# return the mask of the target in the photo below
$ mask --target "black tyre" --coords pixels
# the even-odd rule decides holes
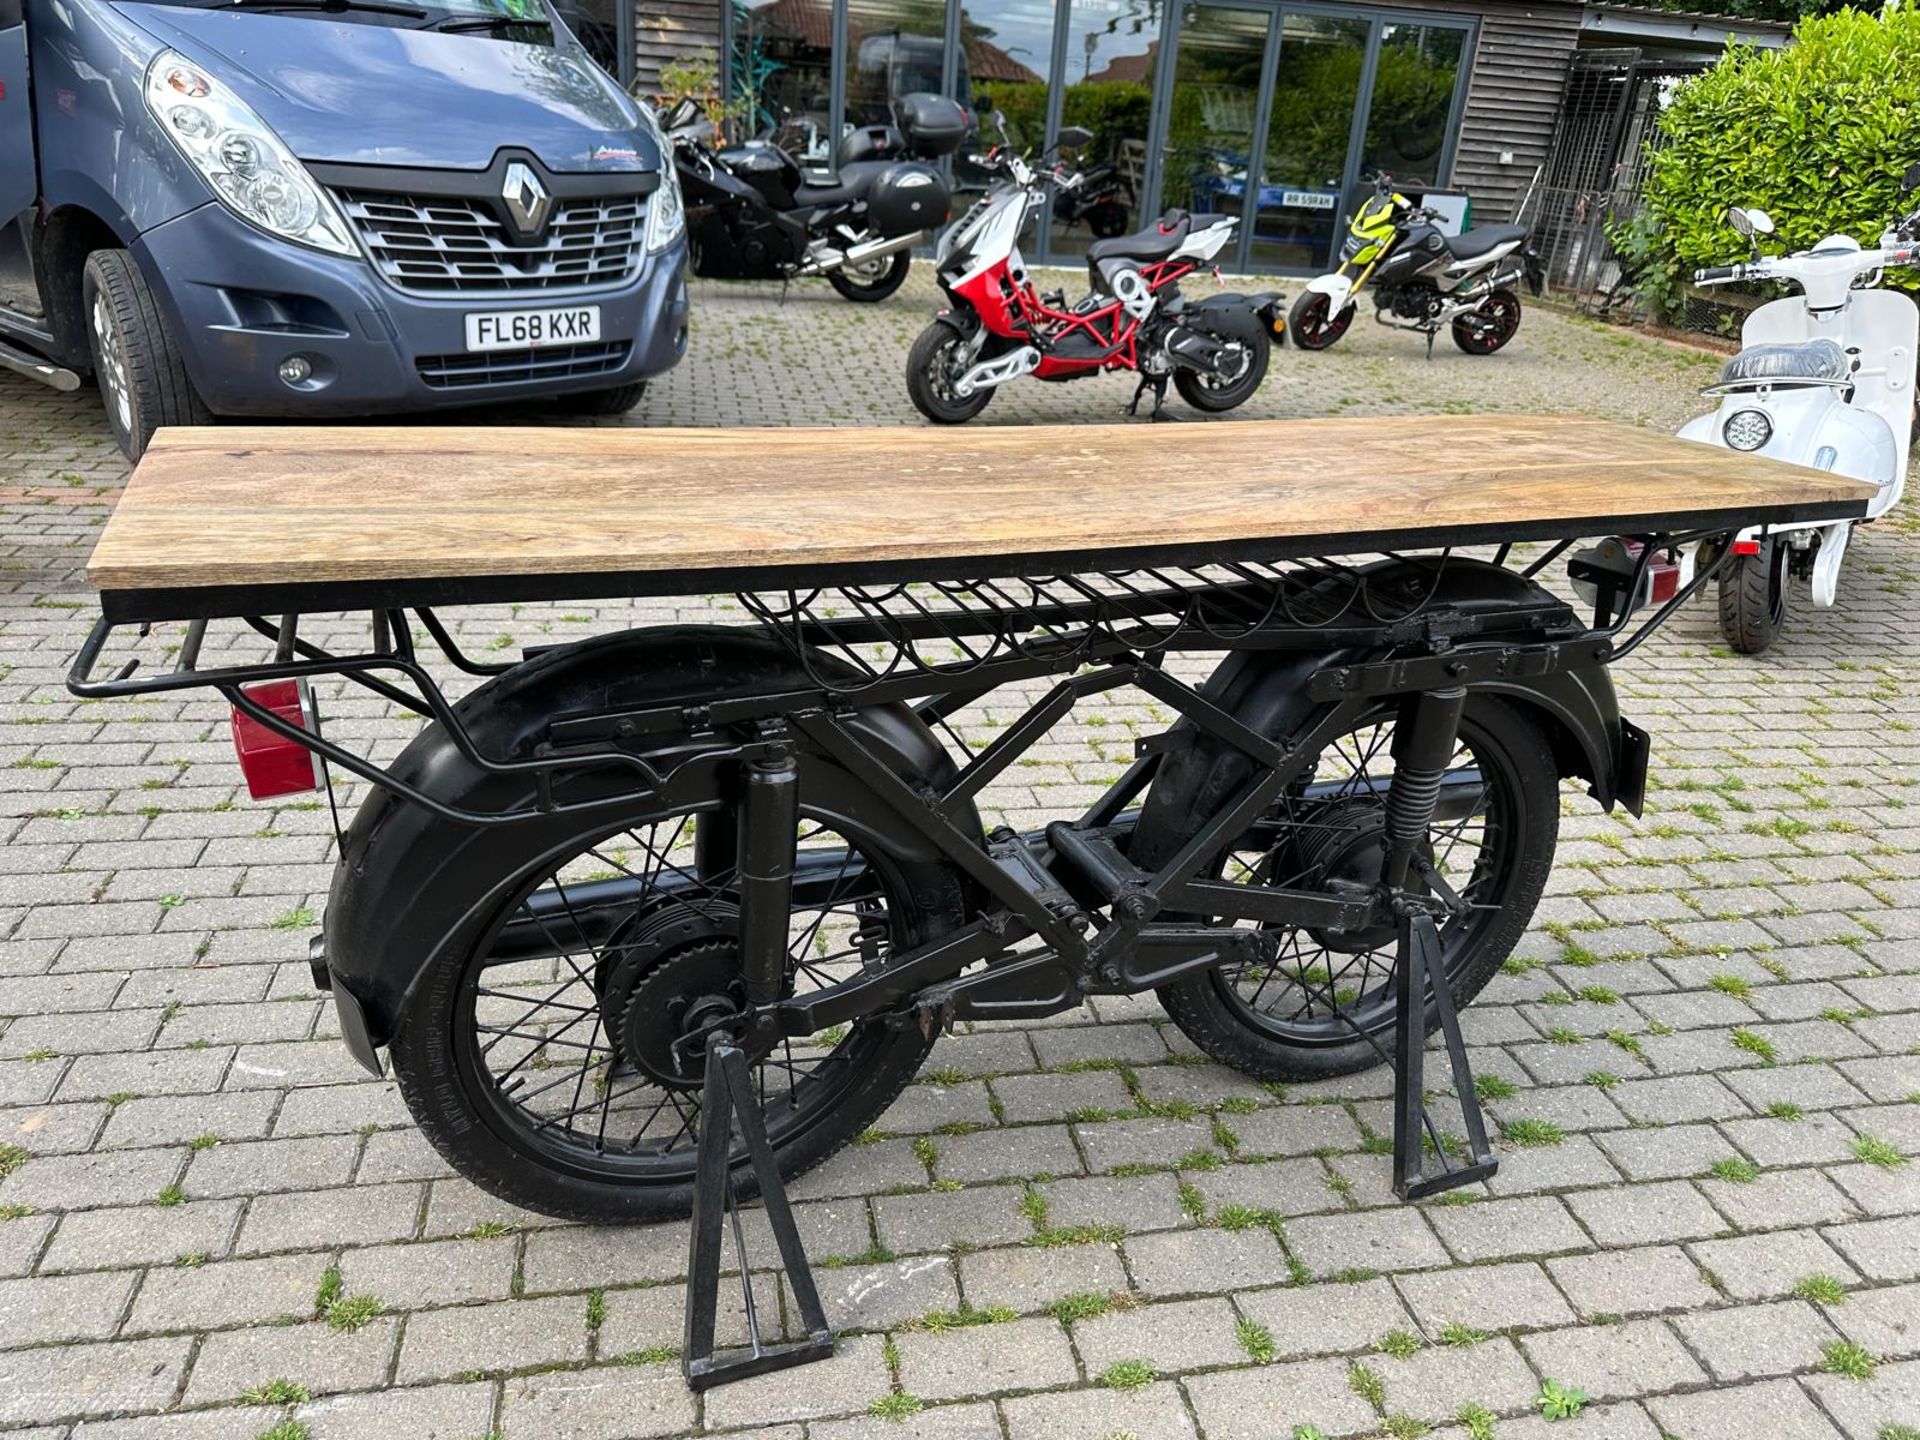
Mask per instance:
[[[963,398],[954,392],[954,381],[969,362],[967,342],[953,327],[937,321],[926,328],[914,342],[907,361],[907,381],[910,399],[923,416],[937,424],[960,424],[978,415],[992,399],[993,388],[980,389]]]
[[[1085,217],[1091,234],[1098,239],[1115,238],[1127,232],[1129,221],[1128,208],[1116,201],[1102,201],[1089,209]]]
[[[1307,291],[1295,302],[1289,314],[1288,330],[1293,343],[1300,348],[1317,351],[1329,348],[1347,332],[1355,316],[1356,307],[1350,300],[1337,315],[1332,313],[1330,297],[1322,293]]]
[[[1513,292],[1504,288],[1493,291],[1475,316],[1462,316],[1454,318],[1451,328],[1454,341],[1461,350],[1472,355],[1489,355],[1503,348],[1516,334],[1521,322],[1522,308],[1520,298]]]
[[[1788,608],[1787,547],[1774,537],[1763,538],[1757,555],[1736,555],[1718,579],[1718,607],[1721,629],[1730,647],[1738,653],[1751,655],[1764,652],[1776,641],[1783,627]]]
[[[665,1221],[689,1213],[700,1106],[698,1045],[685,1042],[716,1006],[740,1003],[730,766],[714,765],[710,778],[675,783],[673,800],[638,801],[614,822],[535,823],[478,837],[468,828],[420,819],[377,799],[355,823],[328,920],[350,946],[382,921],[377,911],[404,902],[412,926],[420,915],[458,917],[405,1007],[389,1047],[395,1079],[423,1134],[461,1175],[506,1201],[553,1216],[596,1222]],[[886,966],[894,954],[958,928],[966,914],[960,879],[859,783],[822,754],[800,749],[802,881],[796,887],[786,988],[799,993]],[[918,1026],[875,1017],[784,1044],[752,1068],[783,1177],[795,1176],[829,1157],[874,1123],[910,1079],[931,1044]],[[477,735],[499,729],[486,710],[522,717],[602,691],[559,683],[535,690],[539,675],[462,702]],[[666,686],[698,684],[698,650],[629,651],[617,669],[657,662]],[[414,763],[422,774],[447,771],[444,741],[433,761],[431,729]],[[744,1196],[756,1188],[741,1158],[733,1182]],[[736,665],[777,667],[773,655],[742,655]],[[574,783],[601,794],[612,781],[604,775]],[[569,657],[522,666],[560,672]],[[912,784],[936,784],[947,775],[913,775]],[[640,703],[628,679],[621,703]],[[886,724],[917,727],[903,711]],[[661,737],[670,750],[687,737]]]
[[[1487,984],[1523,933],[1548,879],[1558,828],[1558,772],[1550,746],[1535,722],[1498,699],[1470,697],[1438,813],[1420,853],[1473,909],[1451,916],[1441,927],[1444,963],[1456,1005],[1465,1006]],[[1193,1042],[1222,1063],[1263,1080],[1312,1081],[1370,1068],[1391,1052],[1396,1028],[1393,1001],[1396,940],[1391,925],[1362,933],[1280,929],[1278,959],[1271,967],[1227,967],[1177,982],[1157,992],[1168,1014]],[[1278,841],[1266,852],[1234,852],[1220,858],[1221,876],[1242,883],[1320,888],[1337,879],[1371,883],[1378,875],[1394,713],[1385,708],[1370,715],[1321,753],[1310,781],[1296,786],[1271,817],[1283,822]],[[1430,1012],[1427,1032],[1439,1023]]]
[[[1220,413],[1236,408],[1254,395],[1263,381],[1270,362],[1271,342],[1263,327],[1249,337],[1235,337],[1235,342],[1243,347],[1242,364],[1229,374],[1216,375],[1176,368],[1173,379],[1174,386],[1183,399],[1194,408],[1211,413]]]
[[[602,417],[624,414],[632,409],[645,395],[647,382],[639,381],[606,389],[573,393],[555,397],[552,403],[559,413],[587,417]]]
[[[128,460],[138,461],[156,430],[163,426],[208,424],[213,416],[192,386],[179,350],[166,327],[145,279],[126,251],[99,250],[88,256],[83,273],[83,299],[94,371],[115,439]]]
[[[888,298],[899,289],[907,277],[911,264],[911,253],[903,250],[856,267],[850,267],[828,273],[828,281],[842,297],[857,303],[874,303]]]

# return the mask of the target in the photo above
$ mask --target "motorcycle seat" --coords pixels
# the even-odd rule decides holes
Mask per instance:
[[[837,181],[823,184],[803,183],[795,190],[795,204],[804,208],[848,203],[863,199],[877,177],[895,162],[888,160],[852,161],[841,166]]]
[[[1445,245],[1456,260],[1466,260],[1476,258],[1489,252],[1500,246],[1525,239],[1529,232],[1529,227],[1517,225],[1495,225],[1472,229],[1461,235],[1445,237]]]
[[[1151,263],[1167,259],[1177,251],[1195,228],[1192,218],[1183,211],[1171,211],[1161,220],[1135,233],[1096,241],[1087,249],[1088,262],[1097,272],[1102,262],[1118,260],[1139,263]]]
[[[1719,381],[1720,386],[1777,382],[1844,383],[1851,377],[1852,367],[1846,352],[1835,340],[1821,338],[1800,342],[1758,344],[1744,349],[1724,364]]]

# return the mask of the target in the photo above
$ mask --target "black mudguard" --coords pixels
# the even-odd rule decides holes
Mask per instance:
[[[435,966],[461,957],[534,864],[569,853],[590,823],[578,816],[533,820],[510,826],[474,827],[443,819],[384,790],[375,790],[350,825],[330,889],[323,949],[348,1048],[377,1075],[382,1068],[375,1050],[389,1042],[423,976]],[[481,753],[495,759],[531,757],[553,720],[732,694],[801,691],[818,688],[790,653],[764,633],[738,628],[689,625],[625,632],[546,652],[472,692],[455,707]],[[532,781],[483,772],[465,759],[441,725],[428,725],[391,765],[395,776],[444,801],[487,813],[529,807]],[[885,833],[889,852],[911,866],[940,864],[935,848],[905,827],[871,789],[830,763],[815,759],[803,771],[803,803],[855,833]],[[903,705],[866,708],[842,720],[879,760],[903,776],[942,784],[955,773],[953,761],[927,726]],[[565,801],[632,790],[633,771],[610,766],[555,785],[556,798]],[[978,816],[969,809],[956,823],[979,834]]]
[[[1260,316],[1265,296],[1247,296],[1234,292],[1222,292],[1197,300],[1187,301],[1177,317],[1180,322],[1221,339],[1237,339],[1249,342],[1268,328]]]
[[[1547,736],[1561,774],[1589,780],[1589,792],[1608,811],[1619,803],[1638,816],[1643,798],[1647,752],[1645,734],[1621,718],[1612,678],[1603,664],[1533,677],[1472,681],[1471,692],[1499,696],[1531,714]],[[1251,774],[1251,762],[1229,754],[1223,743],[1201,735],[1190,745],[1170,748],[1146,799],[1129,851],[1134,864],[1149,868],[1170,858]],[[1278,740],[1304,726],[1324,705],[1309,698],[1306,683],[1317,669],[1375,659],[1360,651],[1302,654],[1246,650],[1229,653],[1203,687],[1203,694],[1257,732]],[[1549,592],[1511,570],[1454,556],[1447,560],[1432,602],[1472,608],[1556,600]],[[1368,567],[1369,582],[1386,593],[1398,568],[1409,571],[1418,594],[1431,584],[1431,559],[1414,558]]]

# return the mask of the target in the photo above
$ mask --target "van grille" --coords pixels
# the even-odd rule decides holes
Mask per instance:
[[[613,285],[630,280],[640,265],[646,200],[644,196],[615,196],[559,201],[542,236],[521,244],[484,201],[457,197],[414,196],[341,189],[335,193],[377,269],[401,290],[423,294],[521,293]]]
[[[626,363],[632,344],[624,341],[476,354],[460,353],[417,357],[416,368],[424,384],[443,390],[588,377],[617,371]]]

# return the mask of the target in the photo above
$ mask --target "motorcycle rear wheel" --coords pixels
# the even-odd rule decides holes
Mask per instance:
[[[1463,352],[1473,355],[1490,355],[1501,349],[1513,338],[1521,323],[1522,308],[1519,296],[1504,288],[1493,291],[1482,306],[1478,316],[1485,322],[1483,328],[1477,328],[1467,323],[1471,317],[1462,316],[1452,321],[1452,332],[1455,343]]]
[[[1386,930],[1365,934],[1273,926],[1280,952],[1272,965],[1224,967],[1174,982],[1157,992],[1164,1008],[1186,1036],[1220,1062],[1258,1079],[1290,1082],[1318,1080],[1372,1068],[1395,1044],[1394,937]],[[1441,924],[1444,969],[1457,1005],[1463,1008],[1489,983],[1524,932],[1545,888],[1557,839],[1559,783],[1553,753],[1537,723],[1497,698],[1470,696],[1450,772],[1459,784],[1479,775],[1480,795],[1457,804],[1464,813],[1437,815],[1420,847],[1423,855],[1474,908]],[[1287,821],[1273,850],[1264,854],[1233,852],[1219,857],[1219,878],[1239,883],[1319,888],[1331,878],[1360,879],[1376,866],[1395,715],[1382,707],[1325,747],[1313,773],[1319,799],[1283,798],[1273,818]],[[1438,1027],[1437,1012],[1428,1009],[1426,1034]]]
[[[1302,294],[1293,306],[1288,319],[1288,330],[1294,344],[1300,348],[1317,351],[1328,349],[1340,339],[1350,327],[1357,308],[1351,301],[1336,316],[1331,314],[1331,299],[1323,293],[1309,291]]]
[[[846,269],[830,272],[826,279],[841,296],[856,303],[876,303],[889,297],[897,291],[905,281],[911,265],[911,254],[906,250],[874,261],[858,270]]]
[[[907,382],[910,399],[923,416],[937,424],[960,424],[978,415],[992,399],[993,388],[980,389],[963,398],[952,391],[955,374],[966,348],[966,340],[954,327],[937,321],[924,329],[911,348],[907,363]]]
[[[1249,349],[1248,364],[1238,375],[1231,379],[1183,369],[1176,370],[1173,379],[1174,386],[1185,401],[1196,409],[1211,413],[1222,413],[1236,408],[1254,395],[1263,381],[1270,362],[1271,342],[1265,330],[1261,329],[1242,341]]]

